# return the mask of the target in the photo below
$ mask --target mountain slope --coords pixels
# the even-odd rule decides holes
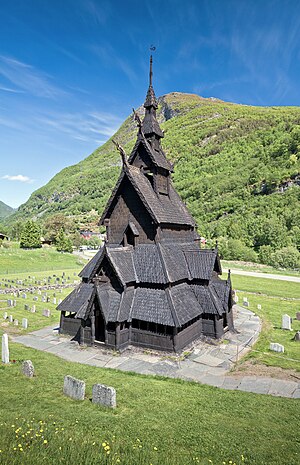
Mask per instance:
[[[254,107],[229,103],[214,99],[205,99],[193,94],[171,93],[159,99],[158,119],[166,133],[162,143],[168,158],[175,164],[174,183],[198,223],[200,234],[210,237],[225,237],[238,238],[246,245],[258,247],[271,243],[276,249],[288,244],[300,246],[300,213],[299,209],[300,191],[300,107]],[[56,212],[60,212],[81,217],[89,212],[95,216],[101,213],[120,172],[120,158],[110,140],[81,162],[61,171],[45,186],[34,192],[26,203],[20,207],[14,219],[34,216],[42,219]],[[128,154],[134,145],[137,129],[129,116],[114,137],[124,146]]]
[[[0,219],[2,219],[7,217],[13,214],[15,210],[11,207],[5,204],[4,202],[0,201]]]

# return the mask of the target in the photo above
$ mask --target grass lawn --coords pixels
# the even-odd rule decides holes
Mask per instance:
[[[79,269],[83,267],[84,261],[75,255],[71,254],[57,252],[55,248],[48,248],[25,250],[18,248],[9,248],[7,249],[2,247],[0,250],[0,275],[28,272],[35,272],[49,270],[54,270]]]
[[[293,337],[296,331],[300,329],[300,321],[294,319],[292,325],[293,331],[281,330],[282,314],[288,314],[295,319],[296,312],[300,311],[300,284],[284,281],[280,281],[232,275],[233,287],[239,290],[238,294],[239,298],[239,305],[242,305],[243,297],[247,297],[250,305],[249,309],[253,311],[263,319],[263,327],[258,341],[245,359],[251,359],[267,365],[293,369],[300,371],[300,343],[293,341]],[[284,345],[286,351],[282,354],[276,353],[269,350],[270,342],[277,342]],[[262,306],[261,310],[256,309],[258,304]]]
[[[64,361],[52,355],[23,347],[17,344],[10,344],[11,356],[17,363],[0,367],[1,379],[0,464],[50,464],[63,463],[70,464],[179,465],[186,465],[198,463],[207,465],[232,464],[280,465],[284,464],[295,465],[299,463],[299,438],[300,416],[299,401],[236,391],[228,391],[183,381],[145,376],[77,364]],[[113,411],[94,405],[90,402],[92,385],[98,382],[113,386],[117,389],[117,409]],[[63,396],[62,391],[63,379],[66,373],[85,380],[87,385],[86,400],[77,402]],[[31,359],[36,369],[36,377],[29,379],[20,375],[20,362],[25,359]]]
[[[221,260],[222,268],[229,269],[234,269],[248,271],[253,271],[262,273],[266,273],[282,275],[291,276],[296,276],[300,277],[300,271],[295,271],[288,269],[281,269],[273,268],[272,266],[260,264],[251,262],[237,261]]]

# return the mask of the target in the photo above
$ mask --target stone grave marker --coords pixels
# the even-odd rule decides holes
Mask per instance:
[[[11,315],[10,314],[8,318],[10,323],[14,322],[13,321],[13,316]]]
[[[63,391],[65,395],[75,400],[84,400],[85,392],[85,382],[75,378],[67,374],[64,378],[64,382]]]
[[[10,299],[8,300],[7,301],[7,306],[9,307],[13,307],[14,305],[14,301]]]
[[[34,304],[31,309],[31,313],[35,313],[36,311],[36,307]]]
[[[102,384],[94,384],[92,390],[92,402],[103,406],[112,408],[116,408],[116,390],[112,387],[107,386]]]
[[[8,340],[8,336],[7,334],[3,334],[2,337],[2,363],[7,364],[9,363],[9,351]]]
[[[284,346],[278,343],[270,343],[270,350],[277,352],[285,353],[284,352]]]
[[[283,315],[282,316],[282,329],[289,330],[291,331],[292,330],[291,325],[291,317],[289,315],[285,314]]]
[[[17,302],[18,301],[14,300],[14,306],[16,306]]]
[[[296,314],[296,318],[299,322],[300,320],[300,312],[297,312]]]
[[[41,290],[39,290],[37,291],[38,295],[41,295]]]
[[[258,304],[257,307],[258,310],[261,310],[262,307],[261,304]]]
[[[56,298],[53,298],[53,304],[57,305],[56,304]]]
[[[249,303],[247,299],[246,301],[244,297],[243,304],[244,307],[249,307]]]
[[[25,329],[29,328],[28,327],[28,319],[27,318],[23,318],[22,321],[22,327]]]
[[[22,296],[23,299],[26,299],[27,297],[26,293],[23,293]]]
[[[14,325],[17,326],[18,326],[18,321],[16,318],[14,321]]]
[[[7,312],[4,312],[3,316],[3,320],[4,318],[6,320],[8,316]]]
[[[30,308],[29,305],[25,304],[24,307],[24,308],[27,312]]]
[[[21,370],[22,374],[25,376],[30,378],[34,376],[34,366],[31,360],[26,360],[22,363]]]
[[[294,340],[294,341],[299,342],[300,342],[300,331],[298,331],[295,333]]]
[[[52,316],[51,315],[51,313],[49,309],[44,309],[43,312],[43,316],[48,317]]]
[[[38,301],[38,296],[34,296],[33,299],[34,301]]]

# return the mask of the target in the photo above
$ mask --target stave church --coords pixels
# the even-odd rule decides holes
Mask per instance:
[[[138,130],[136,143],[128,159],[121,146],[116,143],[122,158],[122,169],[118,180],[100,220],[100,225],[106,226],[106,243],[80,272],[81,282],[56,308],[61,312],[60,333],[70,335],[81,344],[105,346],[120,351],[130,345],[159,350],[178,352],[203,335],[220,339],[226,331],[233,329],[232,307],[233,303],[230,273],[225,281],[220,278],[222,271],[217,249],[201,249],[195,222],[172,184],[171,176],[173,168],[161,147],[161,140],[164,136],[156,117],[158,105],[152,83],[152,57],[150,57],[150,74],[149,85],[144,105],[145,113],[143,121],[135,114]]]

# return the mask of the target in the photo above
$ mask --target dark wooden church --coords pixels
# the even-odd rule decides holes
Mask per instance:
[[[219,338],[229,329],[233,329],[231,279],[222,280],[218,277],[222,273],[217,248],[210,250],[200,248],[195,222],[172,185],[171,176],[173,168],[163,152],[160,141],[164,136],[156,118],[157,102],[152,85],[152,56],[150,62],[150,82],[145,102],[145,116],[142,124],[136,114],[139,129],[136,143],[128,160],[120,145],[123,164],[121,173],[99,223],[106,226],[107,239],[106,243],[80,273],[81,283],[57,308],[61,311],[60,332],[72,335],[81,343],[92,345],[99,343],[111,348],[122,349],[130,345],[177,352],[202,335]]]

